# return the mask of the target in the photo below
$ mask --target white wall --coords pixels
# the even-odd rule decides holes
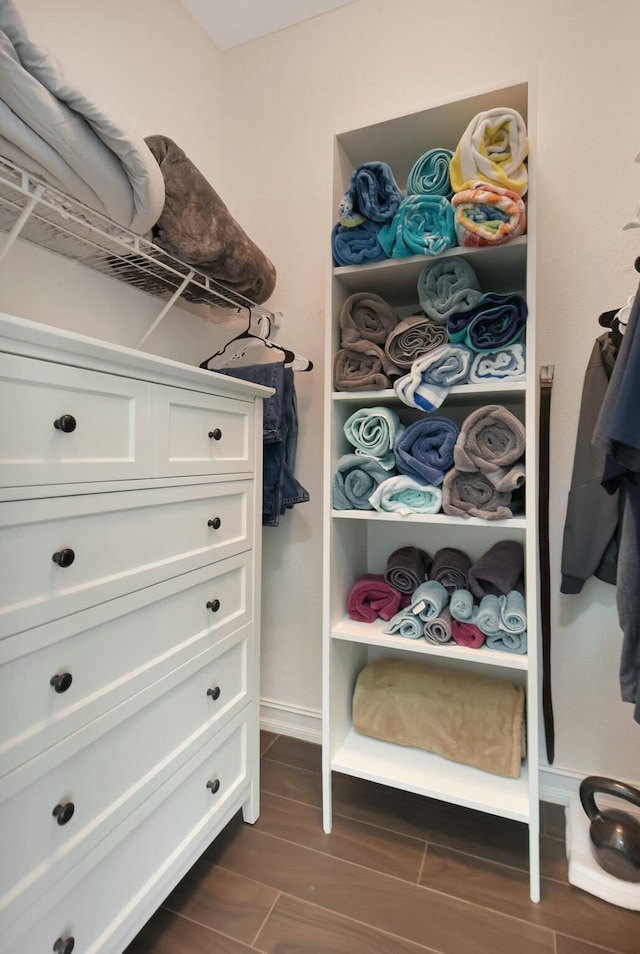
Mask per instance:
[[[320,707],[321,629],[321,486],[323,314],[329,228],[336,210],[329,207],[333,131],[354,128],[482,88],[522,80],[534,66],[538,77],[539,264],[538,303],[540,364],[555,364],[551,459],[553,498],[551,502],[553,685],[556,714],[556,766],[582,774],[601,773],[629,779],[640,779],[640,727],[632,721],[631,707],[619,701],[617,673],[621,640],[611,587],[591,580],[580,597],[559,596],[561,539],[584,369],[598,328],[597,314],[622,303],[637,285],[633,262],[640,249],[640,231],[622,232],[640,197],[640,168],[632,163],[640,145],[639,66],[640,5],[634,0],[515,0],[507,9],[487,0],[359,0],[343,9],[224,53],[222,60],[222,124],[228,135],[220,160],[226,195],[249,232],[266,243],[280,274],[272,304],[286,313],[279,339],[317,362],[312,374],[296,376],[301,422],[298,472],[314,501],[285,516],[280,528],[265,531],[263,695],[305,712]]]

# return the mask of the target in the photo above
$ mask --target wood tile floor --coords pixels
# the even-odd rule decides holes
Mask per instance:
[[[125,954],[301,954],[574,954],[640,954],[640,914],[610,905],[568,884],[564,842],[564,809],[547,803],[542,806],[542,901],[537,906],[528,899],[527,828],[518,823],[420,798],[343,776],[334,775],[334,831],[325,836],[321,823],[320,746],[262,732],[262,813],[256,826],[244,825],[238,815],[196,864],[129,947]]]

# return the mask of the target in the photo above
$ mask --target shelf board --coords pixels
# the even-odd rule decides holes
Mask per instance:
[[[515,516],[509,519],[490,521],[473,517],[468,518],[451,516],[441,513],[431,515],[414,513],[404,516],[397,513],[384,513],[373,510],[332,510],[332,517],[339,519],[366,520],[377,522],[398,522],[419,523],[454,526],[491,528],[500,527],[515,529],[526,529],[527,521],[524,515]]]
[[[515,288],[526,289],[527,235],[495,248],[465,248],[458,246],[446,250],[436,257],[419,255],[406,258],[399,258],[361,265],[335,267],[333,271],[334,276],[346,292],[351,293],[365,290],[382,296],[395,306],[415,304],[418,300],[417,289],[418,277],[425,265],[447,257],[460,256],[467,258],[477,274],[482,290],[499,292]]]
[[[524,762],[519,779],[510,779],[490,774],[418,749],[406,747],[363,736],[351,728],[331,762],[331,770],[478,810],[524,822],[530,820],[530,807],[528,789],[528,769]]]
[[[459,646],[454,643],[438,646],[431,644],[423,638],[414,640],[395,635],[384,634],[383,631],[387,624],[384,620],[379,619],[371,623],[359,622],[344,616],[330,631],[333,639],[360,643],[417,654],[437,656],[455,660],[463,660],[479,664],[526,671],[528,667],[528,657],[520,655],[483,648],[475,649]]]
[[[482,395],[498,395],[503,398],[510,396],[524,396],[526,389],[526,380],[519,381],[498,381],[490,383],[460,385],[451,388],[444,403],[461,402]],[[357,392],[333,392],[332,399],[336,402],[361,403],[362,405],[375,404],[383,401],[386,405],[391,401],[404,404],[393,389],[386,389],[376,391],[370,390]]]

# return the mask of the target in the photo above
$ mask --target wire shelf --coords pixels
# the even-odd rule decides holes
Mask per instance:
[[[9,233],[3,247],[0,243],[0,260],[18,237],[148,293],[165,302],[163,309],[140,343],[146,338],[176,300],[182,298],[191,303],[208,305],[223,310],[246,308],[259,320],[266,317],[273,321],[273,313],[176,258],[146,239],[135,234],[20,168],[6,158],[0,157],[0,232]]]

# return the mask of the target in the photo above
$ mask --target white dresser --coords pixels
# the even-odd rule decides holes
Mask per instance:
[[[249,823],[258,817],[259,725],[259,606],[262,441],[262,398],[272,392],[234,379],[7,316],[0,318],[0,954],[119,954],[214,837],[240,808]]]

